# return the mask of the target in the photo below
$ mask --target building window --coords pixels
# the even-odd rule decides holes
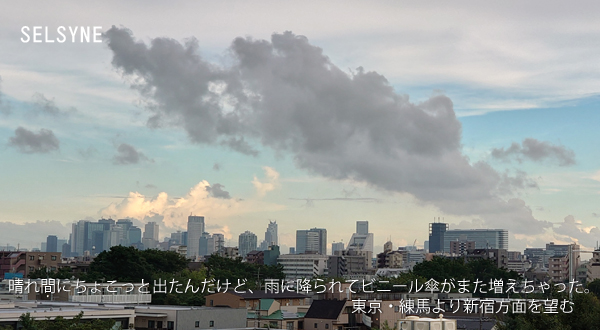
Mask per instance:
[[[325,324],[325,329],[329,329],[329,324]]]
[[[303,321],[298,321],[298,328],[299,330],[303,330],[304,329],[303,325]]]
[[[209,327],[214,327],[214,321],[212,320],[210,321],[209,322]]]
[[[33,266],[29,266],[29,271],[32,272],[34,271],[34,267]]]
[[[200,322],[199,321],[195,321],[195,327],[198,328],[200,327]]]
[[[318,324],[316,323],[314,323],[314,327],[315,329],[318,328]]]
[[[33,261],[34,259],[35,261],[35,256],[31,255],[29,256],[29,260]]]
[[[161,321],[157,321],[157,327],[158,329],[162,329],[163,327],[163,322]]]
[[[294,330],[294,322],[287,322],[286,325],[286,330]]]
[[[40,255],[39,258],[39,260],[44,260],[44,256],[42,255]]]
[[[148,328],[150,329],[154,329],[155,327],[155,321],[153,320],[149,320],[148,323]]]
[[[167,329],[169,330],[173,330],[175,329],[174,325],[174,321],[167,321]]]
[[[56,261],[57,260],[57,256],[53,255],[52,254],[51,259],[52,261]]]
[[[210,302],[210,306],[213,306],[214,302],[211,298]]]

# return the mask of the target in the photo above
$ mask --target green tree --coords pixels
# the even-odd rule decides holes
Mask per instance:
[[[260,265],[242,262],[242,258],[233,259],[217,256],[219,255],[211,255],[205,263],[207,270],[207,276],[219,281],[223,283],[226,279],[236,285],[238,280],[246,283],[246,289],[255,289],[265,282],[265,279],[286,279],[283,270],[283,266],[279,265]]]
[[[66,329],[73,330],[107,330],[115,328],[115,321],[111,320],[105,320],[95,319],[90,321],[82,320],[84,313],[82,312],[72,319],[66,319],[59,316],[54,319],[36,320],[28,313],[21,315],[19,319],[23,330],[62,330]]]
[[[600,298],[600,279],[595,279],[587,284],[587,289],[597,297]]]
[[[167,281],[167,293],[155,293],[152,297],[152,304],[165,305],[176,305],[201,306],[205,304],[205,297],[208,293],[203,288],[204,283],[211,283],[209,278],[207,278],[206,269],[204,268],[198,270],[193,270],[186,269],[177,274],[167,273],[158,273],[154,275],[155,277],[153,281]],[[186,290],[188,284],[192,288]],[[210,290],[215,291],[214,286]],[[173,286],[173,290],[171,290],[171,286]]]
[[[134,247],[114,246],[108,251],[104,251],[94,258],[90,266],[90,272],[86,280],[99,280],[104,279],[106,282],[112,280],[126,282],[141,282],[142,278],[148,282],[152,277],[152,266],[148,263],[139,250]]]

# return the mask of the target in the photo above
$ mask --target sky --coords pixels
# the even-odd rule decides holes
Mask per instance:
[[[208,232],[225,234],[227,244],[236,246],[238,234],[250,229],[262,240],[269,221],[277,221],[283,252],[295,244],[295,230],[317,227],[327,228],[329,243],[349,240],[357,220],[368,220],[377,252],[388,239],[396,246],[414,245],[421,247],[428,238],[428,224],[439,217],[452,228],[507,228],[510,251],[576,241],[589,251],[600,241],[600,152],[597,146],[600,118],[600,25],[597,2],[511,1],[492,3],[478,1],[432,2],[376,1],[283,2],[279,1],[171,2],[146,1],[87,3],[42,1],[3,5],[0,16],[0,244],[34,248],[50,234],[68,238],[71,223],[81,219],[132,218],[139,224],[158,221],[162,236],[186,228],[187,215],[205,215]],[[59,43],[58,27],[101,27],[100,42],[81,42],[80,34]],[[41,43],[24,42],[23,27],[41,26]]]

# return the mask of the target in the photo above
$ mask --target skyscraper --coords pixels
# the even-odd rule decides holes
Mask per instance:
[[[85,250],[86,238],[86,234],[87,224],[90,222],[87,220],[80,220],[77,222],[72,224],[71,245],[71,256],[82,256]]]
[[[343,251],[345,250],[345,246],[343,242],[336,242],[332,243],[332,255],[335,255],[335,252],[338,251]]]
[[[276,222],[277,221],[269,221],[269,224],[265,233],[265,241],[267,244],[267,246],[278,245],[278,226]]]
[[[446,223],[435,222],[429,224],[429,253],[444,252],[444,234],[448,229],[448,224]]]
[[[247,254],[251,251],[256,250],[257,246],[257,236],[253,233],[249,231],[245,231],[245,232],[239,235],[238,245],[239,253],[241,257],[245,258]]]
[[[368,221],[358,221],[356,226],[357,230],[352,236],[348,244],[347,249],[350,249],[368,251],[372,253],[374,252],[374,237],[373,233],[368,233]]]
[[[47,236],[46,247],[46,251],[44,252],[58,252],[58,240],[57,236],[53,235],[48,235],[50,236]],[[62,248],[61,246],[61,250],[62,252]]]
[[[190,215],[188,218],[187,231],[187,257],[193,259],[199,256],[199,242],[201,237],[204,232],[205,225],[203,216],[194,216]]]
[[[143,236],[143,238],[154,239],[152,240],[158,241],[159,235],[159,225],[155,222],[148,222],[145,226],[145,230]],[[130,228],[123,228],[127,230]]]
[[[365,235],[369,233],[368,226],[368,221],[357,221],[356,224],[356,233],[358,234]]]
[[[220,255],[222,255],[225,245],[225,239],[223,234],[219,233],[216,233],[212,235],[214,240],[214,252]]]
[[[296,254],[315,253],[323,255],[327,255],[327,233],[326,229],[322,228],[314,228],[307,230],[297,230],[296,237]]]

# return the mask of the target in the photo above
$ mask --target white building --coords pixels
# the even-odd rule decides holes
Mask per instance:
[[[199,243],[200,239],[204,232],[205,225],[203,216],[188,216],[187,233],[187,257],[195,260],[199,255]]]
[[[310,279],[316,276],[325,275],[326,273],[328,256],[316,254],[289,254],[285,255],[280,255],[277,262],[283,266],[283,271],[287,279]]]

